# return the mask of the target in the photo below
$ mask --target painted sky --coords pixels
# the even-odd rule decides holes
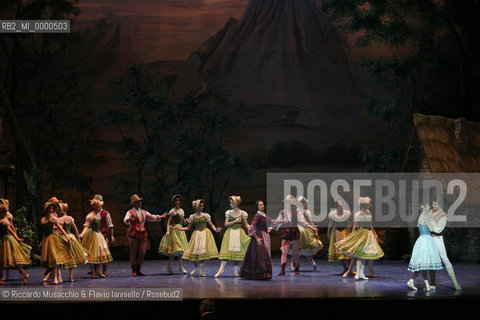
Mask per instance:
[[[127,23],[138,43],[137,54],[145,63],[158,60],[186,60],[192,51],[198,48],[210,37],[223,27],[227,20],[231,17],[238,19],[242,17],[249,0],[79,0],[79,6],[82,12],[77,21],[78,28],[85,28],[91,26],[100,19],[112,13],[120,18],[122,23]],[[384,54],[388,50],[379,47],[373,48],[357,48],[355,44],[356,36],[345,36],[344,40],[349,48],[349,53],[353,56],[357,55],[368,56]]]
[[[111,13],[122,18],[122,23],[127,23],[134,32],[140,46],[139,51],[140,57],[147,62],[157,60],[186,60],[191,52],[196,49],[206,40],[222,27],[230,17],[240,19],[249,0],[80,0],[79,5],[82,11],[78,19],[78,27],[83,28],[91,25],[97,20]]]

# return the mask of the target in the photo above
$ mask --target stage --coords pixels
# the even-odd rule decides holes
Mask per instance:
[[[11,270],[11,279],[6,281],[0,288],[19,287],[38,288],[42,287],[61,288],[183,288],[183,299],[308,299],[337,298],[360,299],[368,298],[383,299],[399,298],[418,299],[428,298],[475,297],[480,296],[480,264],[470,263],[454,263],[455,271],[462,290],[456,292],[445,270],[437,271],[437,290],[428,292],[424,290],[423,279],[420,275],[416,281],[417,291],[409,290],[406,284],[412,273],[407,270],[407,263],[403,261],[375,261],[373,270],[379,277],[366,280],[356,280],[352,277],[344,278],[338,274],[342,271],[340,263],[330,263],[324,260],[317,260],[317,271],[313,269],[306,259],[302,259],[300,268],[301,274],[297,275],[287,269],[286,276],[278,276],[280,265],[279,258],[274,258],[274,275],[271,280],[255,281],[233,277],[233,262],[228,263],[224,274],[218,278],[214,278],[220,263],[217,259],[206,261],[205,272],[208,277],[193,276],[181,274],[169,275],[166,270],[167,260],[146,260],[141,268],[146,277],[132,277],[129,261],[114,261],[108,265],[109,277],[92,279],[87,273],[89,266],[85,265],[75,270],[74,283],[68,282],[68,271],[62,268],[63,283],[56,285],[42,282],[44,268],[38,267],[27,268],[30,278],[28,285],[24,286],[17,271]],[[184,265],[188,271],[193,270],[193,263],[186,261]],[[178,272],[178,264],[176,259],[172,268]]]
[[[87,264],[75,270],[75,279],[73,283],[67,281],[57,285],[42,282],[44,269],[40,267],[30,267],[27,271],[31,277],[28,285],[23,285],[17,270],[11,270],[11,279],[0,285],[0,291],[10,288],[46,288],[56,291],[71,288],[183,288],[183,301],[140,302],[106,301],[88,301],[62,302],[62,306],[74,312],[93,312],[99,317],[110,317],[113,309],[122,314],[130,314],[134,310],[141,315],[149,317],[155,315],[174,315],[174,319],[199,319],[198,307],[201,299],[209,298],[215,301],[218,315],[223,319],[242,319],[261,316],[278,319],[300,319],[324,316],[337,316],[339,312],[343,314],[364,310],[369,313],[387,308],[396,315],[429,315],[435,309],[449,310],[453,308],[467,312],[477,309],[477,303],[480,296],[480,264],[470,263],[453,263],[457,278],[463,290],[456,292],[445,270],[437,271],[437,290],[425,292],[421,276],[416,280],[417,291],[409,290],[405,284],[411,275],[405,261],[376,261],[373,266],[378,278],[366,280],[356,280],[352,277],[344,278],[338,274],[342,269],[340,263],[329,263],[324,260],[317,260],[317,268],[315,272],[306,259],[302,258],[299,276],[288,270],[286,276],[277,276],[280,269],[280,258],[273,258],[274,266],[274,276],[272,280],[254,281],[233,277],[233,263],[229,262],[223,275],[219,279],[212,276],[217,272],[220,262],[216,260],[207,260],[205,270],[207,274],[205,278],[180,274],[170,275],[166,272],[167,260],[146,260],[141,270],[147,275],[143,277],[131,277],[129,261],[114,261],[107,266],[110,277],[91,279],[87,272],[89,268]],[[50,315],[53,310],[51,303],[22,303],[10,302],[5,314],[17,315],[26,308],[35,308],[37,314]],[[193,264],[185,261],[185,268],[189,271],[193,270]],[[68,280],[68,270],[62,270],[63,279]],[[178,271],[178,264],[175,260],[173,270]]]

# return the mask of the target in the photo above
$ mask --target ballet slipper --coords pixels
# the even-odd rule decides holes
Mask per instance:
[[[234,266],[234,276],[237,277],[239,276],[239,266],[235,265],[237,266]]]
[[[430,285],[428,281],[429,280],[424,280],[425,285],[425,289],[428,293],[431,289]]]
[[[198,273],[198,267],[193,268],[195,269],[189,274],[192,276],[194,276],[197,271]]]
[[[364,271],[365,266],[365,262],[363,261],[361,264],[361,270],[358,271],[357,274],[360,273],[360,278],[364,280],[368,280],[369,278],[365,276]]]
[[[202,277],[206,277],[207,275],[203,272],[204,270],[204,265],[202,262],[199,267],[199,275]]]
[[[216,278],[217,278],[223,274],[224,272],[225,267],[227,262],[225,261],[221,261],[221,263],[220,267],[218,271],[214,276]]]
[[[181,255],[179,258],[179,270],[181,273],[188,274],[188,272],[183,266],[183,261]]]
[[[172,259],[169,259],[169,262],[167,268],[167,272],[170,274],[175,274],[175,273],[172,268]]]
[[[407,283],[408,288],[409,288],[416,291],[417,289],[417,287],[415,287],[414,282],[413,278],[412,280],[411,278]]]

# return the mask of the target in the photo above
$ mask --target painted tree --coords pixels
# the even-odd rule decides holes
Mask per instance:
[[[176,171],[175,191],[181,192],[191,198],[205,198],[208,209],[214,220],[214,214],[226,195],[227,190],[232,182],[239,182],[249,178],[249,167],[246,160],[238,153],[227,148],[224,142],[225,130],[239,127],[240,123],[234,117],[232,112],[233,107],[224,94],[213,89],[207,89],[201,92],[186,95],[180,103],[172,105],[169,112],[169,117],[172,126],[170,144],[176,152],[176,156],[172,163]]]
[[[382,57],[362,59],[358,65],[368,70],[372,80],[385,91],[364,98],[365,116],[380,118],[394,128],[398,137],[404,137],[405,145],[412,120],[412,113],[416,112],[441,115],[449,117],[466,117],[471,120],[480,120],[480,113],[474,106],[478,101],[478,91],[480,47],[480,22],[478,18],[480,11],[480,2],[473,0],[458,1],[448,0],[399,0],[375,0],[369,1],[349,0],[345,1],[325,0],[322,5],[323,11],[341,28],[348,33],[358,35],[357,46],[362,47],[381,45],[388,47],[390,52]],[[369,154],[378,160],[383,157],[390,165],[383,164],[379,165],[388,171],[399,167],[393,159],[401,159],[402,148],[389,148],[377,156]]]
[[[142,67],[133,65],[128,68],[125,78],[118,80],[117,84],[124,89],[125,94],[122,98],[118,107],[113,107],[105,113],[104,117],[107,125],[114,126],[118,130],[121,140],[116,150],[125,155],[123,159],[123,165],[131,171],[135,177],[134,182],[123,179],[121,181],[125,190],[123,197],[135,193],[155,199],[155,205],[162,204],[164,194],[167,190],[166,184],[165,167],[168,163],[164,155],[164,141],[167,130],[166,125],[167,119],[164,114],[165,104],[165,98],[157,92]]]
[[[88,70],[81,60],[72,59],[82,46],[82,39],[77,32],[66,34],[0,34],[1,57],[0,77],[12,107],[31,147],[38,166],[38,180],[36,184],[39,190],[47,190],[53,195],[65,188],[71,188],[86,192],[90,191],[89,168],[95,164],[94,148],[95,128],[95,118],[87,103],[91,86],[88,76]],[[43,1],[39,0],[25,1],[7,1],[0,2],[0,10],[4,19],[30,20],[35,19],[71,19],[73,24],[80,11],[75,0]],[[38,191],[34,200],[40,205],[42,192]]]

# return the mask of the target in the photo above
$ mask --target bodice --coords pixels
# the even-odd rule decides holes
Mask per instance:
[[[195,230],[202,231],[206,228],[207,228],[207,219],[203,216],[198,218],[195,217],[193,223]]]

